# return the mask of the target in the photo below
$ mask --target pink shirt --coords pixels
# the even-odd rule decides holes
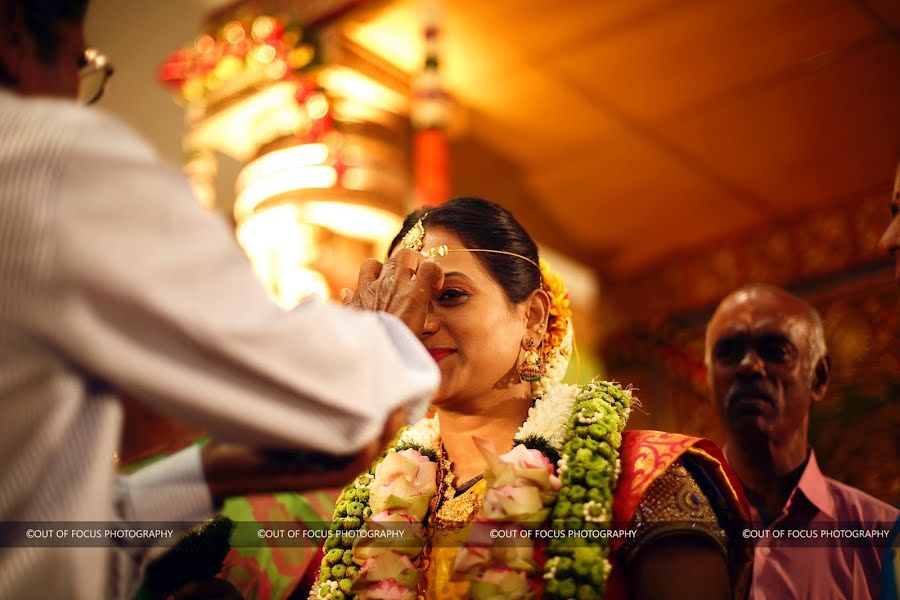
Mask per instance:
[[[823,536],[824,530],[858,529],[873,531],[890,530],[898,516],[897,509],[857,489],[823,476],[818,466],[814,452],[810,449],[810,457],[797,486],[791,494],[782,513],[768,528],[764,526],[757,511],[751,506],[751,515],[755,528],[768,537],[756,541],[754,555],[753,582],[750,596],[752,600],[779,600],[786,599],[811,600],[848,598],[857,599],[878,598],[878,584],[881,567],[881,558],[888,544],[887,536],[858,539],[836,539]],[[816,540],[800,540],[788,537],[792,531],[820,535]],[[774,530],[781,530],[781,537],[776,539]]]

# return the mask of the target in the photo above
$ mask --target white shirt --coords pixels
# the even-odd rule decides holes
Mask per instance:
[[[148,471],[119,481],[121,513],[114,511],[115,470],[112,456],[118,445],[122,418],[119,391],[220,438],[257,445],[344,453],[356,451],[378,436],[390,411],[404,404],[420,416],[439,379],[437,367],[413,334],[390,315],[355,312],[312,300],[285,314],[266,297],[224,221],[195,204],[186,181],[176,170],[163,166],[146,143],[119,121],[68,101],[21,98],[0,90],[0,405],[3,417],[0,432],[0,521],[183,520],[197,518],[210,504],[195,450]],[[0,598],[101,598],[110,594],[110,548],[0,548]]]

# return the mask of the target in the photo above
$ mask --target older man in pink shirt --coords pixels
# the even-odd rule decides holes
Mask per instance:
[[[706,354],[711,392],[727,434],[726,455],[745,488],[755,528],[744,533],[756,539],[751,597],[755,600],[790,599],[877,598],[881,558],[887,543],[887,534],[897,517],[898,510],[866,494],[823,475],[808,441],[809,408],[825,396],[831,372],[821,320],[815,309],[801,299],[773,286],[749,286],[732,293],[719,305],[707,329]]]

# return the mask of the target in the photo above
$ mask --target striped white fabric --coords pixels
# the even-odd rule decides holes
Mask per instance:
[[[267,299],[224,222],[196,206],[180,173],[161,165],[149,147],[127,127],[102,113],[61,100],[25,99],[0,91],[0,408],[3,416],[0,422],[0,521],[115,519],[113,453],[117,446],[122,416],[117,390],[226,439],[267,446],[350,452],[378,436],[388,412],[404,404],[421,415],[439,379],[437,367],[412,334],[394,317],[361,313],[310,301],[285,314]],[[110,549],[0,549],[0,598],[104,598],[127,586],[110,580]],[[167,484],[165,470],[123,486],[128,519],[183,518],[181,507],[209,501],[190,474],[197,473],[196,456],[193,467],[181,460]]]

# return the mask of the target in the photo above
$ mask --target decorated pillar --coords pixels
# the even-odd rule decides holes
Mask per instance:
[[[260,14],[258,4],[247,4],[221,15],[189,46],[175,51],[159,69],[159,79],[186,109],[186,171],[200,204],[230,214],[235,224],[236,237],[273,299],[288,309],[307,296],[335,297],[339,288],[355,286],[358,265],[368,257],[383,257],[388,243],[399,228],[411,187],[408,174],[409,84],[400,71],[369,55],[342,34],[339,21],[329,12],[323,17],[309,14],[313,4],[298,4],[294,13]],[[218,155],[228,156],[243,165],[236,179],[234,201],[214,197]]]
[[[440,72],[440,0],[421,0],[424,43],[424,68],[414,81],[411,111],[411,118],[414,129],[414,178],[415,204],[435,206],[450,198],[450,168],[449,147],[446,130],[449,103],[447,94],[443,87]]]

